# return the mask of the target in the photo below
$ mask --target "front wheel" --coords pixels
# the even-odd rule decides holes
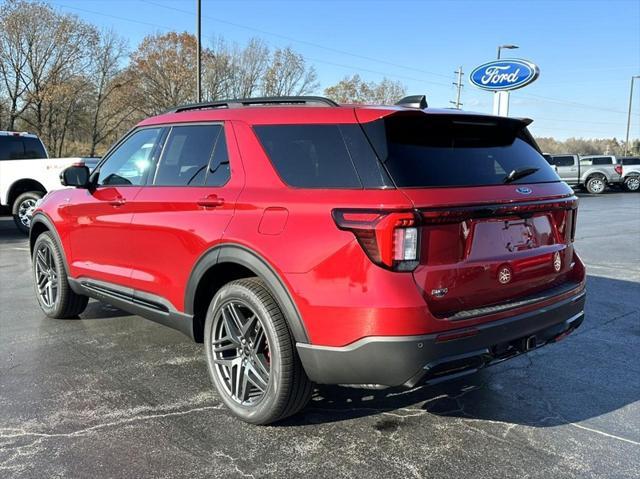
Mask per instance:
[[[640,176],[637,176],[633,175],[635,176],[630,176],[625,179],[624,182],[624,187],[627,191],[632,192],[636,192],[640,190]]]
[[[606,182],[605,178],[599,175],[597,175],[589,178],[586,183],[586,188],[589,193],[594,194],[601,194],[605,190],[606,186]]]
[[[43,312],[50,318],[60,319],[76,317],[84,311],[88,303],[88,297],[77,294],[71,289],[68,281],[62,255],[51,233],[45,232],[38,236],[34,244],[32,262],[36,297]]]
[[[266,424],[277,421],[294,414],[303,408],[311,396],[312,386],[303,369],[295,349],[295,345],[283,314],[278,305],[262,281],[256,278],[232,281],[218,291],[211,303],[206,317],[204,339],[209,372],[222,400],[236,416],[249,423]]]
[[[19,195],[14,202],[12,208],[12,212],[16,226],[23,234],[29,234],[31,223],[31,219],[36,206],[37,201],[43,197],[44,193],[37,191],[31,191]]]

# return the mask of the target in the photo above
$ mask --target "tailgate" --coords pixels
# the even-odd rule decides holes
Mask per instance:
[[[577,201],[574,196],[560,200],[546,200],[517,203],[459,207],[443,209],[421,209],[423,224],[421,228],[420,264],[414,272],[414,278],[421,288],[432,313],[438,317],[454,319],[464,319],[489,312],[483,308],[510,302],[516,302],[539,297],[540,293],[565,286],[570,287],[573,258],[572,237],[573,239]]]

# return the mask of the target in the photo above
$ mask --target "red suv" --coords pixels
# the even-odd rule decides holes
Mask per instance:
[[[141,122],[110,150],[92,173],[84,166],[72,166],[61,175],[66,188],[47,194],[33,216],[30,240],[37,297],[44,314],[55,319],[80,315],[91,297],[177,329],[205,345],[209,371],[222,400],[242,420],[262,424],[279,420],[305,407],[314,383],[389,386],[412,386],[457,377],[555,341],[576,329],[584,319],[585,269],[573,246],[578,200],[548,164],[526,128],[531,121],[427,108],[423,98],[409,97],[395,106],[343,106],[320,97],[288,97],[224,101],[186,106]]]

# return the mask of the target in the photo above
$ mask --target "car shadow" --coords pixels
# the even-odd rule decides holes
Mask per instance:
[[[639,284],[635,282],[588,276],[588,297],[585,322],[579,330],[559,343],[546,346],[528,354],[482,370],[473,375],[432,386],[422,386],[411,389],[393,388],[381,390],[370,390],[337,386],[318,386],[310,403],[302,413],[278,424],[285,426],[338,422],[365,416],[382,415],[375,427],[386,427],[392,423],[397,425],[406,419],[427,415],[499,422],[537,427],[550,427],[602,416],[640,400],[640,369],[633,367],[633,359],[640,348],[640,330],[633,298],[637,295]]]
[[[109,304],[104,302],[91,300],[84,312],[79,317],[80,319],[85,320],[111,319],[128,316],[134,316],[134,315]]]

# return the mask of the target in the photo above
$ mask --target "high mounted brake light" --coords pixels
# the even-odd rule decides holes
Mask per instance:
[[[382,267],[396,271],[413,271],[419,263],[419,238],[417,226],[418,220],[414,212],[393,212],[362,210],[333,210],[332,215],[334,220],[339,229],[352,232],[371,261]]]

